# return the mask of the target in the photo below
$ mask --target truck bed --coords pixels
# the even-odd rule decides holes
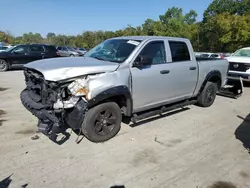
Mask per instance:
[[[198,71],[199,76],[197,77],[199,77],[196,89],[195,94],[197,94],[198,90],[201,86],[208,75],[208,73],[212,71],[216,71],[220,72],[222,81],[221,86],[223,86],[224,85],[227,78],[227,73],[229,65],[228,61],[226,59],[210,58],[204,58],[196,57],[196,60],[198,64],[199,72]]]

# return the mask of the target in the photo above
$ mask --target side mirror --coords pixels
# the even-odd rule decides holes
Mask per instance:
[[[136,59],[134,63],[135,68],[136,67],[140,67],[145,66],[152,65],[152,61],[153,59],[149,56],[139,55]]]

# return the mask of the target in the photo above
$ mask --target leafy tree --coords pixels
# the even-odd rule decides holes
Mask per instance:
[[[213,0],[213,1],[204,12],[203,17],[204,15],[204,21],[207,21],[208,19],[213,17],[219,14],[226,13],[233,15],[242,15],[249,14],[250,12],[250,0]]]
[[[23,34],[22,41],[22,43],[42,43],[43,41],[43,40],[42,36],[38,33],[34,33],[34,34],[31,32]]]
[[[242,16],[238,15],[231,15],[228,13],[223,13],[215,16],[210,19],[203,25],[204,27],[203,31],[204,35],[203,42],[208,45],[206,45],[206,49],[208,50],[223,51],[233,51],[238,48],[242,47],[250,41],[250,30],[249,26],[250,22],[250,17],[246,15]]]

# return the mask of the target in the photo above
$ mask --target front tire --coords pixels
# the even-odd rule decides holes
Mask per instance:
[[[210,107],[214,102],[216,97],[216,93],[218,88],[217,89],[217,84],[212,82],[207,82],[203,90],[198,97],[197,102],[198,106],[205,107]]]
[[[71,54],[70,53],[70,57],[75,57],[75,55]]]
[[[6,60],[2,59],[0,59],[0,72],[4,72],[8,70],[9,68],[9,64]]]
[[[82,131],[86,138],[91,141],[95,143],[103,142],[107,141],[115,136],[120,130],[121,126],[122,116],[120,108],[116,103],[112,102],[107,102],[98,105],[88,110],[88,112],[86,113],[84,121],[82,125]]]

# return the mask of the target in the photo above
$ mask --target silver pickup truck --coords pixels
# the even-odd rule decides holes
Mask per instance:
[[[212,105],[216,97],[216,92],[226,83],[229,64],[227,60],[213,59],[196,59],[191,43],[188,39],[166,37],[144,36],[135,36],[131,37],[123,37],[113,38],[106,40],[86,53],[85,57],[71,58],[47,59],[35,61],[25,65],[24,72],[26,84],[26,88],[22,91],[20,96],[23,104],[29,111],[39,119],[38,124],[38,129],[56,143],[60,142],[57,137],[61,133],[66,135],[68,127],[73,129],[75,133],[82,134],[89,140],[96,143],[107,141],[116,135],[119,131],[121,126],[122,118],[128,116],[134,122],[175,109],[194,104],[204,107],[208,107]]]

